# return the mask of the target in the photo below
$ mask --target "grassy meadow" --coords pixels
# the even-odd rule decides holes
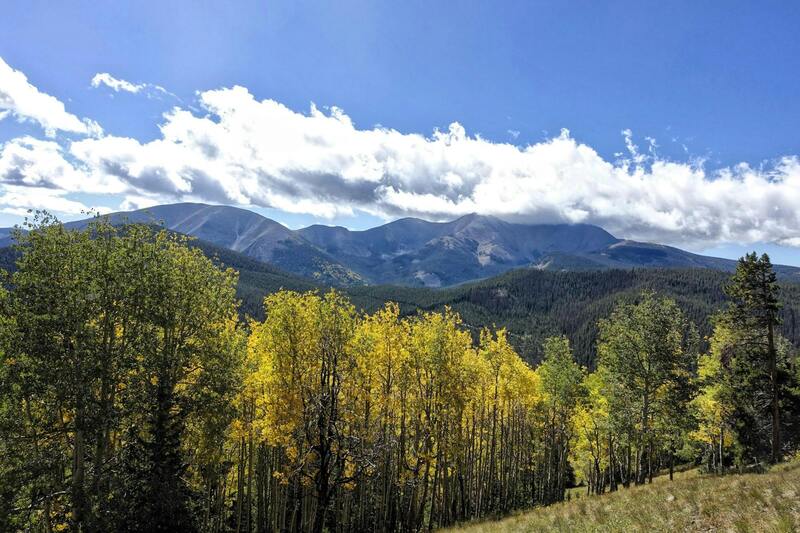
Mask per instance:
[[[473,533],[536,532],[626,532],[637,531],[680,532],[684,531],[767,532],[800,532],[800,460],[773,467],[768,473],[720,476],[700,475],[695,469],[679,474],[672,483],[664,476],[655,479],[653,484],[630,488],[599,496],[590,496],[573,491],[568,501],[522,513],[497,521],[489,521],[466,525],[452,530]]]

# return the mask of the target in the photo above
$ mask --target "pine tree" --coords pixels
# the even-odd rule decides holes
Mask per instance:
[[[722,319],[733,332],[734,337],[731,349],[735,356],[726,358],[725,363],[737,377],[735,385],[741,398],[739,404],[741,416],[745,416],[744,405],[754,405],[756,410],[751,416],[759,417],[756,395],[766,394],[769,399],[769,410],[771,422],[770,459],[772,463],[778,462],[782,456],[781,435],[781,391],[776,333],[775,329],[780,324],[778,294],[776,276],[768,256],[764,254],[760,258],[753,252],[742,257],[738,262],[736,272],[724,290],[730,301],[726,314]]]

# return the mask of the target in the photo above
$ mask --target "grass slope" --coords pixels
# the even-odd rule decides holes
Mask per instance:
[[[536,532],[615,532],[646,531],[669,532],[692,531],[773,532],[789,532],[800,531],[800,461],[775,466],[769,473],[721,476],[701,476],[694,470],[683,474],[672,482],[665,477],[657,478],[652,485],[647,485],[598,496],[583,495],[566,502],[534,510],[494,522],[483,522],[451,530],[473,533]]]

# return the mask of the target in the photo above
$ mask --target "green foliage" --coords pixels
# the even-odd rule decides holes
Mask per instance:
[[[781,337],[779,327],[781,323],[779,292],[775,274],[767,254],[759,258],[754,252],[741,258],[736,270],[725,290],[729,298],[729,306],[717,316],[711,344],[712,350],[707,366],[714,365],[714,371],[707,374],[704,392],[718,404],[720,433],[727,427],[735,438],[732,444],[735,460],[739,466],[765,461],[778,462],[786,450],[795,447],[798,438],[797,407],[796,355],[788,342]],[[718,459],[721,469],[724,459],[722,435]]]
[[[577,480],[596,493],[645,482],[681,457],[721,472],[735,455],[740,465],[753,460],[798,449],[800,406],[794,313],[800,294],[796,286],[777,284],[767,257],[746,256],[726,289],[724,274],[707,271],[516,272],[492,280],[439,291],[385,287],[355,288],[319,294],[316,284],[205,243],[137,224],[118,229],[99,219],[81,231],[69,231],[48,216],[39,216],[18,239],[15,268],[0,292],[0,530],[157,531],[228,531],[421,530],[562,500]],[[723,305],[726,293],[730,305],[712,321],[708,317]]]
[[[38,525],[46,530],[68,526],[77,530],[192,530],[194,521],[189,509],[196,490],[184,481],[202,462],[189,463],[188,435],[205,433],[208,409],[215,406],[198,403],[213,391],[218,395],[217,406],[230,404],[238,380],[230,380],[230,372],[240,363],[241,335],[236,333],[235,272],[217,269],[199,250],[187,248],[185,238],[134,225],[121,232],[99,219],[83,231],[68,231],[47,216],[36,217],[26,233],[18,235],[19,260],[11,280],[7,309],[11,339],[4,353],[3,366],[8,386],[3,388],[4,424],[3,445],[13,444],[2,470],[10,468],[20,482],[12,505],[27,511],[11,517],[17,528]]]
[[[457,311],[476,339],[482,328],[495,325],[506,329],[511,343],[524,359],[532,364],[541,362],[543,341],[548,337],[566,335],[569,339],[579,363],[590,368],[595,368],[599,320],[608,316],[618,302],[635,302],[643,291],[649,290],[673,299],[687,320],[696,325],[702,349],[706,347],[705,340],[712,332],[712,316],[725,306],[724,287],[730,276],[723,272],[705,269],[648,269],[581,272],[556,272],[522,269],[486,281],[440,290],[407,288],[386,286],[349,288],[347,292],[356,306],[370,312],[380,308],[385,301],[395,301],[400,305],[401,313],[411,315],[419,309],[440,311],[447,306]],[[779,332],[795,347],[800,346],[800,285],[793,283],[778,284],[781,303]]]
[[[697,354],[696,334],[674,301],[666,298],[658,298],[654,293],[644,292],[637,304],[619,304],[609,319],[600,321],[599,365],[607,371],[611,412],[624,415],[617,418],[619,432],[625,434],[626,447],[634,446],[636,452],[635,481],[641,483],[652,477],[660,448],[666,448],[671,461],[685,431],[690,427],[686,406],[693,396],[690,385]]]

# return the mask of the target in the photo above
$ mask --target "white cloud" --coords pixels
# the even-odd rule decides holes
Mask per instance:
[[[111,211],[107,206],[88,206],[81,202],[66,197],[66,191],[61,191],[45,188],[20,187],[12,186],[4,186],[0,194],[0,211],[19,216],[23,216],[30,210],[44,210],[61,215],[80,215],[92,212],[105,213]]]
[[[272,100],[257,101],[244,87],[233,87],[199,93],[199,111],[176,107],[164,115],[160,137],[149,142],[114,136],[76,140],[60,151],[53,146],[34,147],[30,140],[5,144],[0,175],[5,182],[34,186],[118,194],[126,208],[183,200],[261,206],[328,217],[350,214],[357,209],[388,218],[405,215],[444,220],[475,211],[511,220],[535,223],[596,223],[621,237],[706,248],[717,243],[769,241],[800,245],[800,160],[795,156],[784,157],[769,168],[755,168],[745,165],[711,171],[701,162],[681,163],[658,158],[656,140],[646,139],[646,150],[640,151],[630,130],[622,133],[627,152],[613,161],[604,159],[593,148],[574,139],[566,129],[557,137],[522,147],[469,135],[458,122],[429,136],[402,133],[385,127],[358,129],[343,111],[334,107],[324,112],[312,105],[308,113],[298,113]]]
[[[591,147],[577,142],[567,131],[547,141],[521,147],[470,136],[456,123],[427,137],[384,128],[358,129],[344,112],[334,107],[327,114],[313,106],[307,114],[295,112],[272,100],[257,101],[245,88],[236,87],[201,93],[202,117],[177,107],[165,116],[159,139],[147,143],[125,138],[88,139],[73,143],[70,153],[94,174],[118,179],[134,190],[157,195],[165,201],[196,199],[222,203],[249,204],[326,216],[349,214],[355,208],[386,217],[410,215],[444,219],[475,211],[527,222],[582,222],[598,224],[624,237],[697,245],[728,241],[778,240],[800,235],[800,219],[794,206],[800,204],[800,164],[796,158],[785,158],[769,171],[744,166],[711,172],[698,165],[666,161],[655,157],[655,141],[648,141],[648,154],[640,152],[628,130],[622,133],[629,154],[615,162],[605,160]]]
[[[95,88],[99,87],[100,85],[104,85],[112,89],[116,92],[123,91],[133,93],[137,93],[147,86],[144,84],[134,84],[125,80],[119,79],[116,78],[107,73],[97,73],[91,81],[91,86]]]
[[[40,91],[28,81],[24,73],[14,69],[0,57],[0,120],[12,113],[19,121],[32,121],[37,123],[44,129],[47,136],[53,137],[58,130],[62,131],[96,136],[101,134],[102,130],[96,122],[86,119],[80,119],[76,116],[66,111],[64,104],[56,98]]]
[[[23,136],[0,144],[0,184],[21,187],[42,188],[67,192],[114,193],[125,191],[125,186],[119,180],[102,173],[88,174],[66,159],[61,145],[55,141],[37,139],[30,136]]]
[[[81,202],[66,197],[72,193],[111,194],[121,192],[127,188],[118,180],[102,175],[88,173],[65,158],[61,145],[53,141],[38,139],[28,136],[13,139],[0,145],[0,211],[19,216],[25,215],[29,209],[45,209],[59,215],[78,215],[91,209]],[[110,210],[103,206],[92,208],[102,212]]]
[[[108,73],[98,73],[91,79],[91,86],[97,88],[103,85],[108,87],[115,92],[121,91],[136,94],[144,91],[147,95],[149,99],[159,94],[176,97],[164,88],[158,85],[146,83],[133,83],[126,80],[117,78]]]

